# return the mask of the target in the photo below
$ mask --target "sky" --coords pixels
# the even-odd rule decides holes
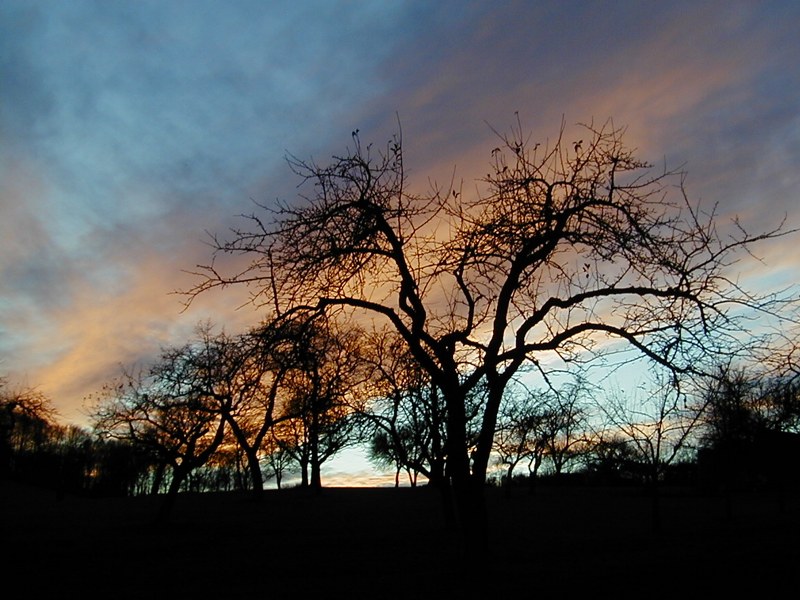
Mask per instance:
[[[686,168],[689,196],[717,207],[722,224],[737,216],[753,231],[769,229],[786,217],[790,226],[800,227],[800,40],[800,2],[626,2],[286,1],[63,1],[5,0],[0,5],[0,372],[17,385],[36,387],[50,397],[64,422],[86,425],[85,399],[126,366],[148,363],[164,345],[184,342],[198,322],[209,319],[235,332],[259,321],[238,290],[207,294],[185,312],[178,291],[195,282],[187,272],[210,259],[207,231],[223,233],[254,205],[296,198],[298,182],[286,165],[286,153],[322,161],[345,149],[355,128],[366,142],[384,143],[401,123],[409,183],[424,192],[430,180],[448,182],[453,173],[467,185],[486,174],[497,131],[507,131],[517,120],[537,139],[553,138],[562,124],[609,120],[627,128],[626,142],[652,163]],[[800,239],[790,236],[757,250],[762,262],[742,263],[741,279],[761,293],[796,284]]]

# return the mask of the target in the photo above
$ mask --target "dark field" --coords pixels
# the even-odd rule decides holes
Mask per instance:
[[[157,498],[93,499],[67,497],[59,501],[52,492],[1,483],[3,598],[332,598],[497,598],[574,597],[586,594],[623,597],[714,596],[731,593],[761,591],[760,597],[795,597],[799,571],[800,503],[796,492],[782,497],[744,492],[727,497],[666,490],[662,508],[663,528],[659,535],[653,531],[649,501],[639,490],[571,487],[543,487],[533,497],[521,488],[508,498],[501,490],[489,489],[492,535],[490,557],[478,563],[467,554],[450,559],[459,541],[444,530],[439,494],[427,489],[326,489],[317,497],[300,490],[267,491],[261,503],[235,494],[180,495],[172,521],[160,529],[151,524],[159,502]]]

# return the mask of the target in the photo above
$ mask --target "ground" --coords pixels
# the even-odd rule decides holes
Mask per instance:
[[[799,555],[800,498],[796,492],[781,495],[741,491],[730,496],[675,489],[666,490],[662,503],[662,530],[654,531],[650,501],[639,489],[548,486],[531,495],[521,487],[508,496],[501,490],[490,489],[491,552],[487,559],[476,561],[471,553],[452,553],[459,540],[445,531],[439,496],[431,489],[324,489],[319,497],[298,489],[268,491],[259,503],[235,493],[179,496],[173,518],[165,527],[152,524],[159,498],[90,499],[73,497],[59,498],[51,492],[0,481],[4,590],[22,590],[12,597],[115,598],[198,598],[237,599],[323,596],[327,598],[529,598],[611,592],[627,597],[702,596],[735,590],[769,592],[794,584]]]

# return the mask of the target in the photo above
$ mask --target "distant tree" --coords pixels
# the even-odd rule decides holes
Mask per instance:
[[[268,438],[266,442],[263,461],[264,465],[266,479],[275,478],[276,487],[280,490],[282,486],[283,479],[287,473],[291,472],[294,460],[290,453],[278,438],[275,430],[273,430]]]
[[[706,446],[715,446],[731,441],[747,441],[764,431],[777,431],[791,433],[800,433],[800,378],[766,372],[753,366],[737,368],[727,364],[705,379],[702,405],[703,441]]]
[[[270,431],[281,418],[280,396],[286,373],[293,368],[300,368],[296,363],[298,338],[291,324],[272,322],[262,325],[242,335],[232,336],[224,332],[215,333],[209,324],[198,328],[192,362],[195,392],[209,399],[213,405],[206,410],[216,410],[226,425],[239,448],[230,450],[235,458],[240,451],[246,458],[249,483],[240,483],[258,497],[262,494],[264,484],[261,463],[262,446]]]
[[[661,531],[661,484],[668,469],[685,455],[692,438],[699,428],[703,411],[689,405],[686,394],[671,380],[667,381],[656,379],[650,384],[641,384],[636,391],[612,391],[597,403],[604,418],[606,430],[617,442],[622,441],[627,446],[629,465],[635,466],[636,474],[649,488],[652,500],[652,523],[656,531]]]
[[[420,473],[435,487],[445,483],[446,457],[445,408],[439,393],[415,359],[408,351],[403,340],[394,334],[385,331],[374,334],[366,345],[365,360],[372,368],[371,387],[366,401],[359,412],[362,423],[362,435],[367,441],[371,459],[380,466],[396,468],[395,485],[399,486],[399,473],[405,469],[411,485],[415,486]]]
[[[97,447],[100,443],[90,431],[74,425],[59,426],[53,436],[54,450],[58,457],[59,466],[57,480],[58,490],[62,493],[68,492],[77,493],[87,493],[94,491],[99,461]]]
[[[171,480],[158,517],[160,521],[167,519],[172,509],[178,492],[193,470],[206,464],[223,442],[226,422],[219,412],[215,399],[201,392],[196,383],[195,361],[197,349],[190,344],[181,347],[165,349],[159,360],[144,373],[124,373],[120,381],[105,388],[92,408],[92,419],[95,431],[103,438],[118,440],[139,448],[157,460],[159,467],[154,478],[154,490],[159,489],[164,467],[171,469]]]
[[[706,386],[702,392],[703,404],[701,446],[699,461],[704,482],[721,485],[726,494],[730,511],[730,493],[735,487],[768,485],[782,490],[788,482],[795,482],[796,463],[800,458],[800,433],[797,428],[800,411],[797,380],[762,372],[754,367],[734,367],[729,365],[720,368],[714,376],[705,379]]]
[[[506,467],[505,480],[510,486],[515,468],[521,463],[527,464],[529,486],[532,492],[542,464],[548,460],[555,475],[560,476],[570,464],[578,460],[584,450],[586,442],[585,430],[586,411],[583,405],[584,383],[579,379],[560,387],[537,390],[525,389],[521,391],[511,388],[500,410],[495,437],[494,451],[498,462]]]
[[[611,430],[609,431],[599,431],[592,434],[587,444],[587,450],[581,457],[585,470],[593,480],[606,484],[624,481],[628,482],[633,480],[636,476],[635,470],[636,458],[628,440],[618,432]]]
[[[544,446],[544,455],[549,461],[556,476],[562,475],[570,465],[578,461],[585,450],[587,441],[586,433],[587,423],[586,395],[587,387],[584,381],[579,379],[556,389],[549,390],[544,399],[545,405],[541,427],[541,433]]]
[[[117,439],[99,440],[92,436],[90,440],[84,442],[91,464],[91,470],[88,474],[88,491],[94,495],[107,496],[127,496],[147,493],[152,471],[158,466],[158,462],[151,449]]]
[[[190,299],[212,288],[240,284],[250,286],[255,304],[274,307],[279,314],[319,309],[341,320],[370,317],[395,329],[441,395],[447,411],[447,474],[455,492],[457,516],[470,549],[488,548],[488,522],[483,491],[500,409],[507,385],[526,364],[548,375],[550,355],[572,362],[594,356],[621,340],[675,373],[701,372],[705,355],[730,352],[742,329],[732,308],[755,307],[769,312],[773,306],[733,284],[728,272],[739,251],[748,251],[755,243],[781,235],[781,228],[753,236],[740,227],[733,237],[719,235],[716,219],[686,198],[682,172],[655,171],[623,144],[623,131],[610,124],[586,126],[572,138],[563,129],[551,143],[533,145],[519,124],[508,134],[498,134],[498,146],[489,153],[490,171],[481,181],[483,187],[473,194],[457,186],[436,189],[424,196],[411,193],[407,186],[401,137],[395,136],[381,153],[353,133],[353,146],[326,166],[290,157],[290,166],[310,190],[298,202],[250,216],[250,227],[234,230],[229,240],[213,239],[218,254],[244,255],[253,261],[231,275],[214,262],[198,269],[199,283],[187,292]],[[468,435],[468,398],[482,384],[486,389],[477,440]]]
[[[300,418],[290,418],[279,423],[274,429],[274,435],[276,440],[277,450],[280,454],[281,461],[287,456],[301,476],[300,486],[307,489],[310,485],[309,466],[311,461],[310,448],[308,441],[308,432]]]
[[[786,376],[774,376],[766,381],[760,391],[760,403],[765,414],[765,418],[770,429],[783,432],[800,434],[800,379]]]
[[[30,387],[12,388],[5,379],[0,379],[0,477],[23,473],[25,469],[29,471],[28,475],[32,476],[31,463],[37,456],[41,457],[43,450],[50,444],[56,424],[56,412],[50,400],[41,392],[35,388]]]
[[[765,416],[758,410],[758,380],[743,369],[726,368],[721,368],[715,376],[707,379],[708,384],[705,389],[703,402],[704,430],[703,441],[706,446],[719,447],[729,444],[751,441],[756,434],[766,426]]]
[[[526,462],[530,484],[532,489],[544,455],[546,442],[544,438],[545,409],[541,397],[529,392],[524,398],[511,393],[501,406],[495,435],[494,450],[498,463],[506,468],[505,479],[506,490],[510,490],[513,482],[514,471],[521,462]]]
[[[278,461],[289,455],[297,465],[301,475],[301,487],[310,488],[316,492],[322,489],[321,469],[322,465],[350,444],[353,439],[351,435],[352,428],[345,408],[341,405],[322,410],[318,404],[314,410],[318,412],[296,407],[297,415],[281,422],[274,430],[278,440]]]
[[[284,423],[274,431],[281,449],[295,459],[300,467],[303,485],[318,491],[322,488],[321,465],[355,441],[351,397],[365,378],[359,353],[359,336],[355,330],[338,330],[326,319],[318,317],[301,321],[294,342],[295,354],[292,365],[283,382],[287,395],[283,409],[285,413]]]

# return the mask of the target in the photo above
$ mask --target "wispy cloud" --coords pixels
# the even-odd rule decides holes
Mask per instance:
[[[401,119],[412,185],[424,189],[429,176],[445,184],[454,173],[469,187],[485,173],[495,141],[490,126],[506,130],[518,111],[523,124],[541,139],[556,134],[563,116],[569,125],[594,118],[628,126],[628,140],[647,159],[677,167],[686,161],[688,192],[728,217],[738,214],[756,229],[767,228],[785,215],[800,223],[800,127],[797,23],[800,9],[795,2],[743,2],[604,5],[581,2],[420,3],[248,2],[10,2],[0,5],[0,235],[0,368],[43,388],[66,417],[81,423],[80,403],[123,364],[148,361],[163,344],[182,341],[197,321],[209,317],[235,330],[259,319],[255,311],[235,311],[243,297],[211,295],[185,314],[172,291],[189,283],[182,271],[208,259],[203,230],[223,231],[237,214],[251,210],[250,199],[266,202],[294,196],[296,183],[282,160],[286,151],[323,160],[349,142],[350,130],[360,128],[366,140],[381,143]],[[743,275],[766,286],[790,281],[800,257],[795,237],[764,249],[765,265],[742,264]]]

